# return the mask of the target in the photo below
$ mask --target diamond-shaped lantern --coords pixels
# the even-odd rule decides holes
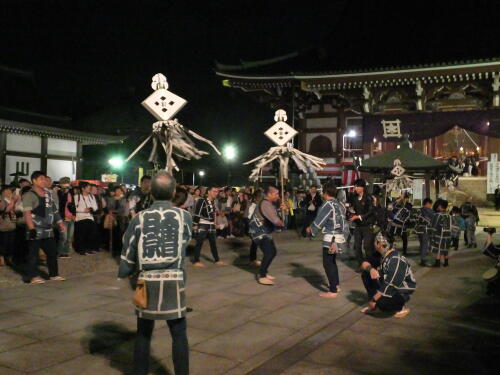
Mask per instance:
[[[141,103],[153,116],[159,120],[166,121],[172,118],[176,113],[180,111],[187,101],[180,97],[165,89],[157,90]]]
[[[282,110],[277,110],[275,117],[276,123],[267,130],[264,134],[269,138],[275,143],[280,146],[286,145],[298,132],[284,121],[286,121],[286,112]]]
[[[401,177],[405,172],[405,169],[401,166],[401,162],[399,159],[395,159],[394,162],[394,167],[391,171],[391,174],[397,177]]]

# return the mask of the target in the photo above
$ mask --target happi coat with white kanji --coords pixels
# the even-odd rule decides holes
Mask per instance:
[[[118,277],[123,279],[139,271],[139,279],[146,280],[147,300],[147,307],[143,309],[136,307],[136,313],[140,318],[155,320],[171,320],[181,318],[186,315],[185,289],[185,270],[186,248],[192,234],[192,219],[190,214],[185,210],[175,207],[168,201],[156,201],[147,209],[139,212],[131,221],[124,235],[123,246],[120,263]]]

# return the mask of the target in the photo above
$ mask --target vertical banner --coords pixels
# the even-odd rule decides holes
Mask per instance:
[[[137,185],[140,185],[140,181],[143,175],[144,175],[144,171],[142,167],[139,167],[138,170],[138,178]]]
[[[490,160],[487,164],[487,194],[494,194],[495,190],[500,184],[500,164],[498,161],[498,153],[492,153],[490,159]]]
[[[412,187],[413,199],[416,200],[423,200],[423,188],[425,181],[422,179],[414,179],[413,182],[413,189]]]

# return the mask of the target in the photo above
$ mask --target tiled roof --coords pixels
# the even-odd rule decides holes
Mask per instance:
[[[113,136],[94,133],[91,133],[68,129],[40,125],[9,120],[0,119],[0,132],[13,133],[46,137],[72,140],[81,142],[85,145],[101,145],[113,143],[118,143],[123,141],[125,137],[121,136]]]

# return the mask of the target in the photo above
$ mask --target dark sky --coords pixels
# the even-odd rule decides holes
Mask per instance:
[[[111,1],[107,0],[53,1],[1,1],[0,23],[1,45],[0,64],[34,71],[36,88],[40,99],[33,103],[18,103],[17,107],[70,116],[80,125],[106,124],[98,129],[113,131],[123,123],[123,132],[132,131],[146,134],[153,120],[140,106],[140,102],[151,93],[150,80],[153,73],[162,72],[167,76],[172,91],[187,99],[189,104],[177,115],[185,125],[212,139],[219,145],[229,142],[237,143],[241,152],[240,160],[251,158],[271,145],[261,133],[272,124],[273,111],[223,87],[214,74],[215,61],[235,65],[240,59],[257,60],[321,46],[327,50],[333,68],[339,60],[346,65],[385,65],[500,56],[498,11],[494,1],[443,2],[401,1],[397,2],[373,1],[308,1],[292,7],[291,1]],[[135,137],[122,146],[125,152],[138,142]],[[214,157],[195,166],[213,167]],[[8,93],[2,92],[0,99],[8,98]],[[307,65],[296,69],[306,71]]]

